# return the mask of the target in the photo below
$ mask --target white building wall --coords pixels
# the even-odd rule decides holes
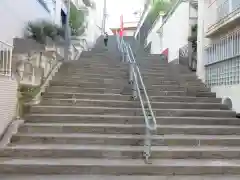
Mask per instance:
[[[0,75],[0,87],[1,85],[0,92],[0,135],[1,137],[6,128],[11,122],[12,121],[16,111],[17,93],[17,81],[13,79],[10,77]]]
[[[0,29],[0,40],[9,44],[13,44],[13,38],[16,37],[22,37],[23,35],[24,29],[29,21],[33,21],[39,19],[46,19],[52,21],[56,18],[56,22],[60,22],[60,12],[55,14],[57,15],[53,17],[53,13],[51,12],[46,11],[42,5],[37,1],[39,0],[15,0],[13,4],[13,0],[1,0],[0,3],[0,7],[1,25],[2,25]],[[61,5],[62,1],[63,0],[57,0],[57,4],[58,10]]]
[[[161,40],[159,34],[155,32],[151,32],[148,36],[147,41],[147,46],[150,42],[151,43],[151,47],[150,52],[152,54],[160,54],[161,52],[161,47],[162,49],[161,44]]]
[[[173,13],[166,21],[163,25],[162,28],[162,32],[163,36],[162,37],[162,41],[163,45],[161,51],[162,51],[167,48],[169,49],[169,61],[172,61],[178,58],[179,52],[179,48],[187,44],[188,43],[188,39],[189,19],[189,3],[187,2],[183,2],[178,5],[178,6]]]
[[[217,97],[222,98],[224,102],[224,99],[229,98],[230,98],[232,102],[233,110],[237,112],[238,113],[240,113],[240,94],[239,96],[240,89],[240,85],[230,85],[232,86],[228,85],[230,86],[216,86],[211,88],[211,91],[216,93]]]
[[[213,24],[216,19],[216,12],[215,14],[216,8],[216,4],[212,4],[210,10],[209,7],[208,1],[198,1],[198,39],[197,60],[198,58],[197,67],[197,73],[198,77],[204,81],[205,81],[205,62],[206,56],[205,58],[204,48],[210,44],[211,40],[207,38],[205,38],[208,31],[208,28]],[[231,99],[233,108],[237,113],[240,113],[240,94],[239,96],[240,89],[240,85],[223,85],[219,86],[212,86],[211,91],[216,93],[217,97],[224,99],[229,98]],[[217,38],[219,38],[223,35],[221,35]]]
[[[135,30],[125,30],[124,32],[124,36],[134,36]]]
[[[160,17],[156,22],[153,27],[150,31],[147,37],[147,46],[151,41],[152,45],[151,43],[151,48],[150,53],[153,54],[160,54],[161,52],[162,47],[161,43],[161,39],[159,33],[157,32],[158,30],[162,25],[162,16],[160,16]]]
[[[103,0],[95,0],[96,8],[94,9],[89,8],[89,13],[87,17],[86,18],[86,22],[88,22],[88,26],[85,32],[85,37],[88,43],[89,47],[92,47],[95,43],[97,39],[101,34],[102,33],[100,28],[102,28],[103,12]]]
[[[204,58],[205,60],[204,53],[204,47],[208,45],[209,41],[205,36],[206,35],[205,33],[207,30],[207,22],[209,18],[208,14],[206,11],[208,8],[208,4],[205,2],[207,1],[198,1],[198,28],[197,47],[197,74],[198,78],[205,82],[205,63]]]

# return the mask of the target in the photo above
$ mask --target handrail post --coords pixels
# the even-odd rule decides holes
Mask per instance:
[[[151,155],[151,133],[150,131],[146,126],[145,130],[145,134],[144,145],[144,153],[145,161],[148,165],[150,163],[149,160],[149,159]],[[149,115],[148,118],[150,118]]]
[[[136,80],[137,79],[133,80],[132,89],[132,99],[135,100],[138,98],[137,93],[137,84]]]
[[[133,63],[129,63],[129,84],[133,84],[134,79],[133,75],[134,67]]]

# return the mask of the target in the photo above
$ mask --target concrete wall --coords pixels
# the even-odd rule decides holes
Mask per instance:
[[[160,17],[156,22],[150,31],[147,37],[147,41],[146,45],[147,45],[152,42],[151,47],[150,53],[153,54],[159,54],[161,53],[162,45],[160,35],[158,32],[159,29],[162,25],[162,16],[160,16]]]
[[[212,92],[216,92],[217,97],[222,98],[223,100],[227,98],[230,98],[232,102],[233,110],[234,110],[238,113],[240,113],[240,98],[239,94],[240,90],[240,85],[230,85],[232,86],[228,85],[230,86],[216,86],[212,88],[211,87]]]
[[[187,44],[188,40],[189,19],[189,3],[187,2],[183,2],[178,5],[178,6],[173,13],[167,20],[163,25],[162,30],[162,44],[163,42],[162,50],[169,48],[169,61],[175,60],[178,56],[179,52],[179,48]]]
[[[1,84],[0,93],[0,136],[2,135],[6,128],[13,118],[15,114],[16,110],[17,94],[17,82],[16,80],[12,80],[10,77],[2,76],[0,74],[0,86]]]
[[[151,43],[151,47],[150,52],[152,54],[160,54],[161,52],[162,46],[160,36],[157,32],[153,32],[149,33],[147,40],[147,46],[150,42]]]
[[[96,8],[94,9],[89,8],[89,13],[87,17],[86,18],[87,23],[88,21],[88,26],[85,32],[85,37],[87,41],[89,46],[91,47],[95,44],[97,39],[101,34],[102,23],[103,15],[103,0],[95,0]]]
[[[198,38],[197,47],[197,61],[198,59],[197,66],[197,76],[203,81],[205,81],[205,70],[204,63],[205,65],[204,58],[204,47],[206,43],[207,39],[205,37],[205,18],[207,18],[206,13],[206,3],[203,2],[205,1],[199,1],[198,4],[198,35],[197,40]]]
[[[24,31],[24,27],[26,26],[29,21],[33,21],[39,19],[46,19],[52,21],[56,18],[55,22],[60,22],[60,8],[62,5],[62,0],[57,0],[56,3],[57,8],[55,9],[58,11],[55,16],[51,16],[54,14],[52,11],[48,12],[39,2],[38,0],[23,0],[21,1],[17,0],[13,2],[12,0],[1,0],[0,3],[0,9],[1,23],[2,25],[0,29],[0,40],[7,43],[12,44],[14,36],[15,37],[22,37]]]
[[[151,3],[148,3],[148,4],[145,11],[143,13],[138,24],[137,29],[134,36],[136,38],[141,28],[144,23],[145,19],[146,21],[147,16],[151,9]]]

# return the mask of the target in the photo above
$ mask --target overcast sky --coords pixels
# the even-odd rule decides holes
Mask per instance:
[[[119,27],[120,25],[120,17],[122,13],[123,15],[124,22],[126,22],[137,21],[136,15],[132,14],[136,11],[143,9],[144,1],[145,0],[107,0],[107,13],[108,15],[107,22],[106,26],[109,28],[114,27]]]

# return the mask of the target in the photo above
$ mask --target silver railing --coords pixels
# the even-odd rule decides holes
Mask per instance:
[[[122,61],[123,61],[129,64],[129,82],[132,86],[132,99],[136,101],[139,97],[141,107],[145,122],[145,129],[144,150],[144,154],[145,162],[149,164],[149,159],[151,155],[152,134],[154,133],[157,128],[157,125],[155,116],[153,112],[147,91],[139,68],[136,62],[131,46],[127,43],[121,38],[117,35],[117,42],[118,48],[122,56]]]
[[[12,68],[12,56],[13,46],[1,41],[0,42],[0,74],[6,76],[11,76]]]

